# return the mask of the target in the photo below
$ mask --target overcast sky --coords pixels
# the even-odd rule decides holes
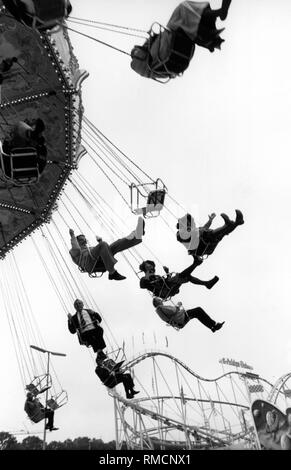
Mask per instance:
[[[128,278],[119,283],[104,278],[85,281],[117,343],[126,342],[128,355],[136,355],[146,348],[162,349],[182,360],[203,377],[216,377],[222,372],[218,360],[222,357],[230,357],[250,363],[260,375],[272,381],[291,369],[290,313],[290,261],[291,257],[290,184],[290,165],[289,161],[291,100],[289,59],[291,4],[286,0],[239,0],[234,0],[225,27],[223,49],[214,53],[197,47],[194,58],[185,74],[164,86],[141,77],[131,70],[129,57],[75,34],[70,35],[81,68],[87,69],[90,75],[83,85],[83,100],[86,116],[109,138],[153,177],[161,177],[166,183],[170,193],[182,206],[198,215],[198,221],[204,223],[211,212],[217,213],[214,228],[223,222],[218,214],[225,212],[234,218],[236,208],[242,209],[246,223],[222,241],[215,253],[196,270],[196,275],[206,279],[218,274],[220,281],[210,292],[201,286],[184,285],[175,300],[182,301],[186,309],[200,305],[217,321],[225,321],[225,327],[214,335],[195,320],[179,333],[162,323],[153,310],[150,296],[139,290],[137,278],[120,256],[118,270]],[[61,430],[52,436],[58,440],[80,436],[99,437],[106,441],[114,438],[113,402],[94,373],[94,361],[88,352],[67,329],[64,311],[36,255],[30,239],[13,251],[21,269],[33,310],[46,345],[50,349],[65,352],[67,357],[54,359],[54,365],[62,385],[69,393],[69,403],[56,414],[56,424]],[[73,16],[147,30],[155,20],[164,25],[179,2],[175,0],[73,0]],[[2,386],[0,392],[0,430],[42,430],[38,425],[31,426],[23,411],[24,395],[6,316],[2,315],[0,335],[1,372]],[[171,270],[181,270],[192,262],[186,251],[175,239],[173,219],[169,219],[172,231],[158,218],[147,221],[145,242]],[[137,219],[123,208],[118,195],[85,156],[78,170],[119,210],[129,230],[135,225]],[[129,52],[137,39],[96,31],[96,36]],[[92,223],[92,230],[109,239],[101,220]],[[141,382],[146,379],[146,364],[140,372],[138,365],[135,372]],[[72,274],[79,280],[77,268],[71,264]],[[73,306],[65,299],[67,310],[73,312]],[[211,1],[211,7],[219,7],[220,1]],[[69,237],[66,230],[64,237],[69,249]],[[65,260],[70,264],[69,255],[64,251]],[[95,30],[85,29],[88,34],[95,34]],[[38,234],[34,239],[43,246]],[[147,373],[152,374],[150,362]],[[81,205],[77,197],[74,202]]]

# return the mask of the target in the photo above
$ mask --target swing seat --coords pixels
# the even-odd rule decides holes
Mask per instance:
[[[44,392],[51,388],[52,384],[51,376],[46,374],[43,375],[35,377],[30,384],[26,385],[25,389],[29,392],[30,392],[35,396]]]
[[[34,423],[37,423],[41,421],[45,418],[45,413],[40,411],[40,412],[34,415],[29,416],[28,414],[28,416],[30,420]]]
[[[195,43],[184,31],[180,26],[174,30],[169,27],[164,27],[158,23],[153,23],[149,32],[149,39],[141,46],[136,46],[132,49],[131,54],[132,59],[131,64],[131,68],[140,75],[154,80],[164,84],[182,73],[187,69],[195,51]]]
[[[35,29],[43,30],[50,29],[56,26],[58,22],[62,22],[67,16],[67,8],[70,4],[68,0],[30,0],[26,7],[26,0],[2,0],[5,6],[16,19],[26,25]]]
[[[103,275],[105,271],[100,271],[102,272],[93,272],[89,273],[89,277],[92,278],[101,278]]]
[[[2,148],[2,144],[0,144],[0,161],[1,167],[3,174],[4,179],[9,182],[19,185],[25,185],[34,184],[38,182],[40,177],[38,165],[38,155],[36,149],[32,147],[16,148],[11,149],[10,154],[4,153]]]
[[[111,371],[118,372],[124,362],[124,360],[121,361],[117,363],[114,360],[110,359],[105,359],[103,363],[103,366],[109,369],[111,369]]]
[[[114,362],[118,364],[121,364],[125,362],[125,357],[124,348],[116,348],[118,349],[107,352],[107,355],[108,357],[113,356],[114,358]],[[118,359],[122,359],[118,363],[116,362]]]
[[[36,395],[43,393],[51,388],[50,386],[47,386],[39,390],[38,389],[34,384],[30,384],[26,386],[26,390],[32,393],[33,393],[34,396],[38,396]]]
[[[86,271],[85,269],[79,266],[79,271],[82,273],[86,273],[88,274],[90,278],[99,278],[103,276],[103,275],[106,271],[103,261],[99,259],[100,260],[97,260],[94,266],[91,271],[91,272]]]
[[[187,69],[195,51],[195,44],[184,32],[180,27],[175,31],[163,30],[154,41],[159,41],[154,52],[152,48],[152,60],[149,66],[151,72],[152,78],[163,83],[165,79],[168,80],[182,74]]]
[[[157,217],[160,213],[164,206],[164,201],[166,193],[166,191],[162,190],[159,190],[155,191],[151,191],[148,196],[147,203],[145,207],[136,209],[134,212],[137,215],[142,215],[146,218],[147,217]]]
[[[164,189],[158,189],[150,192],[147,199],[146,212],[160,212],[163,208],[166,194],[166,190]]]
[[[142,215],[146,218],[153,217],[157,217],[160,213],[164,206],[165,198],[167,191],[165,184],[158,178],[155,182],[138,184],[140,185],[131,184],[130,188],[131,194],[131,208],[132,212],[136,215]],[[142,189],[149,186],[154,184],[155,188],[147,193]],[[142,197],[145,201],[145,205],[142,207],[140,207],[140,201]]]
[[[59,406],[57,402],[52,398],[47,401],[47,405],[50,409],[54,411],[59,408]]]
[[[87,273],[90,278],[101,278],[103,275],[105,271],[99,271],[89,272],[80,267],[79,268],[80,272],[83,273]]]
[[[54,411],[65,405],[68,401],[68,395],[66,391],[62,390],[62,391],[57,394],[58,395],[53,396],[48,400],[47,401],[47,405],[50,409]]]
[[[102,367],[104,367],[111,371],[118,369],[121,364],[119,365],[115,363],[115,361],[109,358],[107,358],[102,361]]]
[[[132,59],[131,66],[135,71],[141,75],[155,80],[161,83],[166,83],[177,76],[181,75],[187,69],[195,51],[195,43],[184,31],[180,26],[174,30],[168,27],[166,28],[158,23],[154,23],[149,32],[149,38],[143,46],[135,46],[132,52]],[[158,28],[158,32],[153,31]]]

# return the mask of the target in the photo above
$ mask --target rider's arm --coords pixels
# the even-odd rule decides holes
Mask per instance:
[[[74,232],[71,228],[69,232],[70,233],[71,239],[71,244],[72,248],[69,251],[70,254],[73,260],[76,264],[78,264],[80,260],[81,251],[80,246],[76,237],[75,236]]]
[[[80,247],[77,239],[75,235],[73,230],[71,229],[70,228],[69,233],[71,237],[71,243],[72,249],[80,251]]]
[[[216,214],[215,213],[211,213],[213,214],[209,215],[209,218],[207,222],[203,227],[205,229],[211,228],[210,227],[211,225],[214,218],[215,218]]]

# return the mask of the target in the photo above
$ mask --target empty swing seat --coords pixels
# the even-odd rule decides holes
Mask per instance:
[[[66,391],[63,390],[57,394],[53,396],[48,400],[47,401],[47,407],[54,411],[65,405],[68,401],[68,395]]]
[[[25,148],[16,148],[12,149],[9,155],[2,152],[1,155],[1,167],[4,175],[6,179],[20,185],[25,184],[30,184],[37,183],[40,177],[39,173],[38,164],[38,157],[36,149],[32,147],[27,147]]]
[[[32,393],[35,397],[39,394],[43,393],[49,389],[50,389],[51,385],[52,385],[51,380],[51,376],[46,374],[42,374],[44,375],[36,376],[32,381],[32,382],[25,387],[27,391]]]
[[[156,179],[158,180],[147,183],[142,183],[137,185],[134,183],[130,184],[131,210],[136,216],[141,214],[145,217],[157,217],[164,206],[165,198],[167,192],[167,188],[160,178]],[[150,186],[155,188],[150,190]]]
[[[47,401],[47,405],[50,409],[54,411],[59,408],[59,406],[57,402],[57,401],[52,398]]]

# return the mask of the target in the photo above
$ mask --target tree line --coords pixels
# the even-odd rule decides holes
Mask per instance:
[[[87,437],[79,437],[72,440],[67,438],[64,442],[58,441],[52,441],[46,445],[46,449],[49,450],[115,450],[115,441],[111,441],[106,443],[101,439],[91,439]],[[16,437],[12,434],[8,432],[2,431],[0,434],[0,450],[41,450],[43,442],[39,437],[32,435],[25,437],[21,442],[17,441]]]

